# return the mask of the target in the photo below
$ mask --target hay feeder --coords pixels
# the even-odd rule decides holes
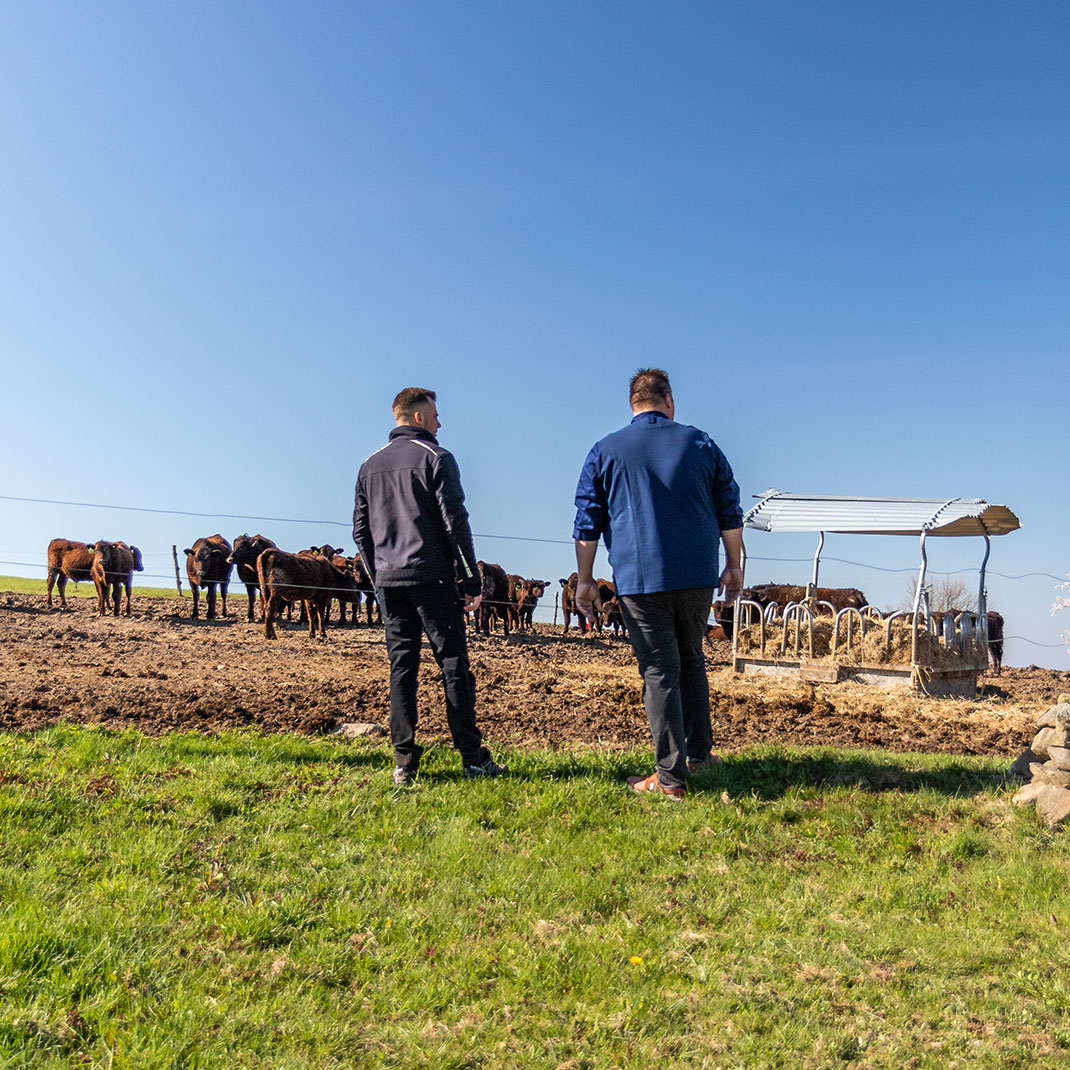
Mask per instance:
[[[782,607],[737,599],[733,635],[733,667],[736,672],[796,675],[815,681],[832,682],[848,679],[881,686],[906,686],[935,697],[975,697],[978,675],[988,668],[988,626],[985,579],[992,538],[1020,528],[1019,519],[1006,507],[974,498],[865,498],[795,494],[769,489],[744,517],[744,527],[770,532],[818,532],[819,538],[806,598]],[[825,534],[919,535],[921,559],[912,609],[884,615],[873,606],[839,609],[814,599]],[[976,611],[940,615],[931,611],[926,581],[928,537],[980,537],[984,539]]]

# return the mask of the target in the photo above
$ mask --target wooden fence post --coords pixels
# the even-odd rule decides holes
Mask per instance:
[[[180,599],[182,596],[182,588],[177,551],[177,546],[173,544],[172,549],[176,581],[176,586]]]

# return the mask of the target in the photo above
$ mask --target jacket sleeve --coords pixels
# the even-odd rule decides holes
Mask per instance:
[[[359,475],[355,490],[355,502],[353,518],[353,537],[359,554],[373,586],[375,581],[374,543],[372,539],[369,522],[368,502],[361,479]]]
[[[481,592],[481,579],[477,570],[473,539],[465,506],[458,465],[452,454],[444,450],[438,456],[434,471],[434,489],[445,529],[450,542],[465,594],[476,595]]]
[[[605,494],[600,471],[600,459],[597,443],[590,451],[581,471],[575,496],[576,514],[574,525],[573,539],[585,541],[595,541],[606,531],[608,514]]]
[[[714,504],[718,519],[719,528],[723,531],[743,527],[743,514],[740,502],[740,492],[729,463],[724,454],[717,445],[712,443],[715,469],[713,490]]]

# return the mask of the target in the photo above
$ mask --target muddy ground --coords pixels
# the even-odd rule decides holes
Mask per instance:
[[[270,732],[327,733],[348,720],[387,724],[387,668],[381,628],[332,626],[325,640],[311,640],[301,625],[283,625],[278,641],[265,640],[261,625],[247,623],[245,598],[229,598],[230,617],[212,622],[190,620],[190,601],[135,597],[132,617],[97,617],[92,599],[69,599],[69,609],[48,611],[43,596],[0,594],[0,731],[28,731],[64,720],[157,734],[176,729],[210,733],[249,725]],[[708,650],[715,740],[721,750],[762,742],[856,746],[966,754],[1016,755],[1031,741],[1037,715],[1070,688],[1070,673],[1037,668],[1006,668],[1000,677],[986,676],[977,700],[943,700],[852,684],[824,685],[734,674],[728,667],[729,645],[721,642]],[[638,678],[629,644],[612,638],[561,636],[559,627],[539,626],[537,632],[504,638],[469,635],[472,662],[479,689],[479,719],[489,742],[528,745],[600,744],[611,747],[649,743]],[[421,740],[447,734],[437,668],[429,656],[420,680]]]

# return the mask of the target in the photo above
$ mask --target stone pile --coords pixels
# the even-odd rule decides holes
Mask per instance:
[[[1013,804],[1021,806],[1034,802],[1042,820],[1050,827],[1063,822],[1070,816],[1070,694],[1060,694],[1056,704],[1040,715],[1037,724],[1038,730],[1030,746],[1011,766],[1009,775],[1025,782],[1012,799]]]

